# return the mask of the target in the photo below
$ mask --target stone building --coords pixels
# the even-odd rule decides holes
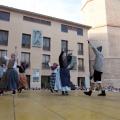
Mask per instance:
[[[0,57],[3,57],[6,53],[9,58],[9,55],[15,51],[15,46],[17,46],[18,56],[19,60],[19,64],[22,62],[26,62],[29,64],[29,68],[27,69],[26,73],[30,87],[48,87],[49,85],[49,77],[51,73],[51,71],[47,64],[49,60],[53,65],[54,61],[58,63],[58,59],[60,52],[64,49],[73,51],[73,57],[77,64],[76,65],[74,70],[71,70],[71,80],[74,84],[79,86],[83,85],[85,86],[89,86],[89,80],[85,77],[89,75],[89,56],[87,38],[88,40],[88,29],[91,27],[85,25],[76,23],[69,21],[39,14],[27,11],[17,9],[5,6],[0,6]]]
[[[88,37],[91,42],[97,46],[102,45],[103,47],[103,52],[105,60],[104,61],[104,67],[103,82],[105,86],[113,86],[117,88],[120,88],[120,12],[119,14],[120,6],[120,0],[83,0],[82,10],[83,18],[83,22],[84,24],[92,26],[90,30],[88,32]],[[92,51],[90,51],[90,56],[91,70],[92,68],[92,63],[94,59],[94,56]]]

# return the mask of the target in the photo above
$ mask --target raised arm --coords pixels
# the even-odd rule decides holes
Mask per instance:
[[[96,47],[91,44],[89,40],[88,41],[88,42],[90,45],[92,49],[96,56],[100,55],[99,54],[99,52]]]
[[[6,56],[4,56],[4,59],[8,61],[11,59]]]
[[[72,57],[71,55],[73,54],[69,54],[68,56],[67,54],[67,65],[69,65],[71,63]]]

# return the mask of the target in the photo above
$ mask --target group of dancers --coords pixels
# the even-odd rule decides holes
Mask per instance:
[[[5,71],[0,79],[0,95],[4,94],[3,93],[3,91],[13,91],[12,94],[12,95],[16,94],[16,90],[17,88],[18,92],[21,92],[23,88],[26,89],[28,89],[27,79],[26,78],[25,71],[27,68],[28,67],[26,63],[22,63],[21,66],[17,65],[18,61],[17,55],[13,53],[12,55],[11,53],[11,59],[7,58],[9,57],[4,56],[5,59],[9,61],[7,66],[7,70]],[[58,90],[60,90],[62,91],[62,95],[69,95],[69,91],[71,90],[70,71],[74,66],[76,64],[74,63],[72,67],[69,67],[70,64],[72,59],[72,53],[66,54],[66,52],[64,51],[62,51],[59,56],[59,66],[57,63],[53,63],[53,65],[52,66],[49,62],[50,69],[51,67],[52,72],[50,76],[50,88],[51,92],[55,92],[54,91],[58,92]],[[97,48],[92,45],[91,44],[89,40],[88,42],[93,50],[95,54],[96,58],[95,56],[94,66],[93,64],[94,73],[91,78],[91,87],[89,91],[85,91],[84,94],[90,96],[91,96],[92,92],[93,88],[94,90],[95,83],[99,83],[98,84],[102,92],[97,96],[106,96],[105,90],[104,90],[102,85],[101,78],[103,71],[103,61],[102,46],[97,47]],[[19,69],[19,75],[18,77],[18,72],[14,69],[18,67]]]
[[[18,58],[17,54],[13,53],[11,54],[11,58],[9,58],[6,56],[4,56],[4,58],[7,62],[8,60],[7,68],[5,71],[5,67],[2,66],[5,64],[2,64],[0,68],[1,70],[1,74],[2,72],[0,79],[0,95],[2,95],[4,91],[12,91],[12,94],[10,95],[14,95],[16,94],[16,90],[18,90],[19,94],[21,92],[23,88],[26,89],[28,89],[27,79],[25,74],[25,70],[26,70],[28,66],[27,63],[21,63],[20,67],[18,64]],[[20,73],[18,76],[18,72],[14,69],[19,68],[19,73]],[[15,49],[17,49],[16,46]]]
[[[75,62],[71,68],[68,68],[68,67],[71,62],[72,58],[72,54],[68,54],[68,55],[63,51],[62,51],[59,56],[59,67],[57,63],[54,63],[52,67],[50,63],[49,64],[50,68],[51,66],[52,72],[50,78],[50,88],[51,92],[60,90],[62,91],[62,95],[69,95],[69,93],[67,93],[71,90],[70,77],[70,71],[74,66]],[[95,59],[93,67],[94,71],[93,75],[90,78],[91,82],[91,86],[89,91],[85,91],[84,94],[90,96],[91,96],[92,92],[93,88],[94,90],[95,84],[96,83],[98,83],[100,90],[101,88],[101,93],[97,95],[100,96],[106,96],[105,90],[103,88],[101,79],[103,71],[103,62],[104,58],[102,52],[102,46],[98,46],[97,48],[91,44],[89,40],[88,41],[88,42],[90,45],[92,49],[95,54]]]

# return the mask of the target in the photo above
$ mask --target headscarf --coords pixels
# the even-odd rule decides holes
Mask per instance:
[[[100,53],[102,50],[102,46],[98,46],[97,49]]]
[[[58,64],[57,63],[53,63],[53,66],[51,66],[51,69],[54,70],[57,68]]]
[[[16,55],[13,53],[12,52],[11,57]]]

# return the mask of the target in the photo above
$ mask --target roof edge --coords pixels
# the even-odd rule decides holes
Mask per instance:
[[[62,22],[67,24],[71,24],[77,26],[79,26],[89,29],[92,27],[87,25],[86,25],[74,22],[62,19],[58,18],[45,15],[33,12],[27,11],[28,10],[23,10],[15,8],[2,5],[0,5],[0,8],[9,10],[18,12],[23,13],[30,15],[33,15],[39,17],[44,17],[42,18],[47,19],[55,21]]]

